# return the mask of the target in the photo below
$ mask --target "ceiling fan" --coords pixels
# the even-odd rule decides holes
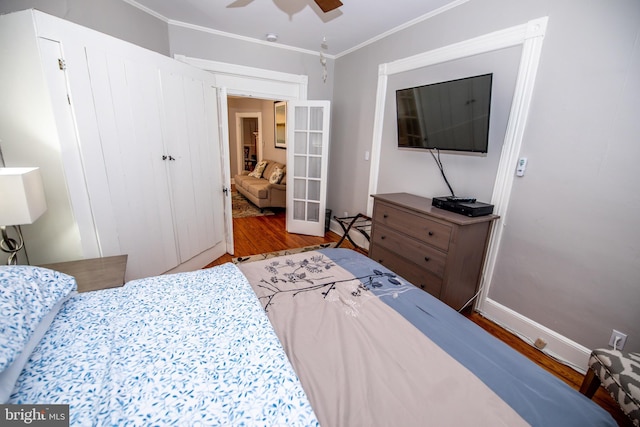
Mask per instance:
[[[343,5],[343,3],[339,0],[314,0],[316,4],[320,7],[321,10],[325,13],[329,12]],[[242,7],[246,6],[254,0],[236,0],[227,7]]]
[[[343,5],[343,3],[339,0],[314,0],[317,5],[322,9],[322,11],[326,13],[338,8],[339,7]]]

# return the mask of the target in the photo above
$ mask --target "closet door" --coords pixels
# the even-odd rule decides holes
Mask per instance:
[[[220,171],[220,148],[218,140],[218,119],[216,90],[197,78],[163,70],[160,74],[162,83],[166,161],[169,177],[175,226],[175,230],[180,262],[184,262],[206,250],[224,242],[224,220],[222,206],[215,203],[215,195],[222,192],[222,177]]]
[[[166,165],[162,130],[163,126],[162,97],[158,69],[153,64],[134,60],[96,49],[87,49],[87,61],[109,188],[109,195],[114,213],[121,253],[128,254],[127,279],[156,275],[175,267],[179,263],[175,240]]]

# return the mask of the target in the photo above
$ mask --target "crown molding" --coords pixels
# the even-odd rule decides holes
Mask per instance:
[[[230,38],[243,41],[296,52],[316,56],[320,56],[320,52],[296,47],[279,43],[270,42],[263,40],[222,31],[207,27],[170,19],[133,0],[121,0],[145,12],[170,25]],[[456,0],[437,9],[398,26],[344,51],[334,55],[323,53],[325,57],[334,60],[353,52],[412,26],[466,3],[471,0]]]

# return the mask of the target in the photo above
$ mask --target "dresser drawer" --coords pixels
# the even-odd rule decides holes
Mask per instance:
[[[430,219],[398,208],[392,205],[377,201],[375,205],[373,216],[373,221],[384,225],[416,238],[445,251],[448,250],[452,230],[451,226]]]
[[[442,284],[442,280],[429,270],[421,268],[396,254],[387,250],[380,246],[375,245],[369,253],[369,257],[391,270],[395,272],[402,272],[401,277],[410,282],[417,287],[429,293],[435,297],[440,299]]]
[[[438,277],[443,278],[446,260],[446,254],[428,245],[399,233],[392,229],[374,222],[372,237],[372,241],[374,248],[378,245],[405,258],[421,267],[430,271]]]

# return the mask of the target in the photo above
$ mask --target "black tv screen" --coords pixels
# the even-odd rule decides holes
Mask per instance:
[[[488,139],[492,81],[492,73],[405,89],[396,90],[398,148],[415,148],[486,153],[488,148]]]

